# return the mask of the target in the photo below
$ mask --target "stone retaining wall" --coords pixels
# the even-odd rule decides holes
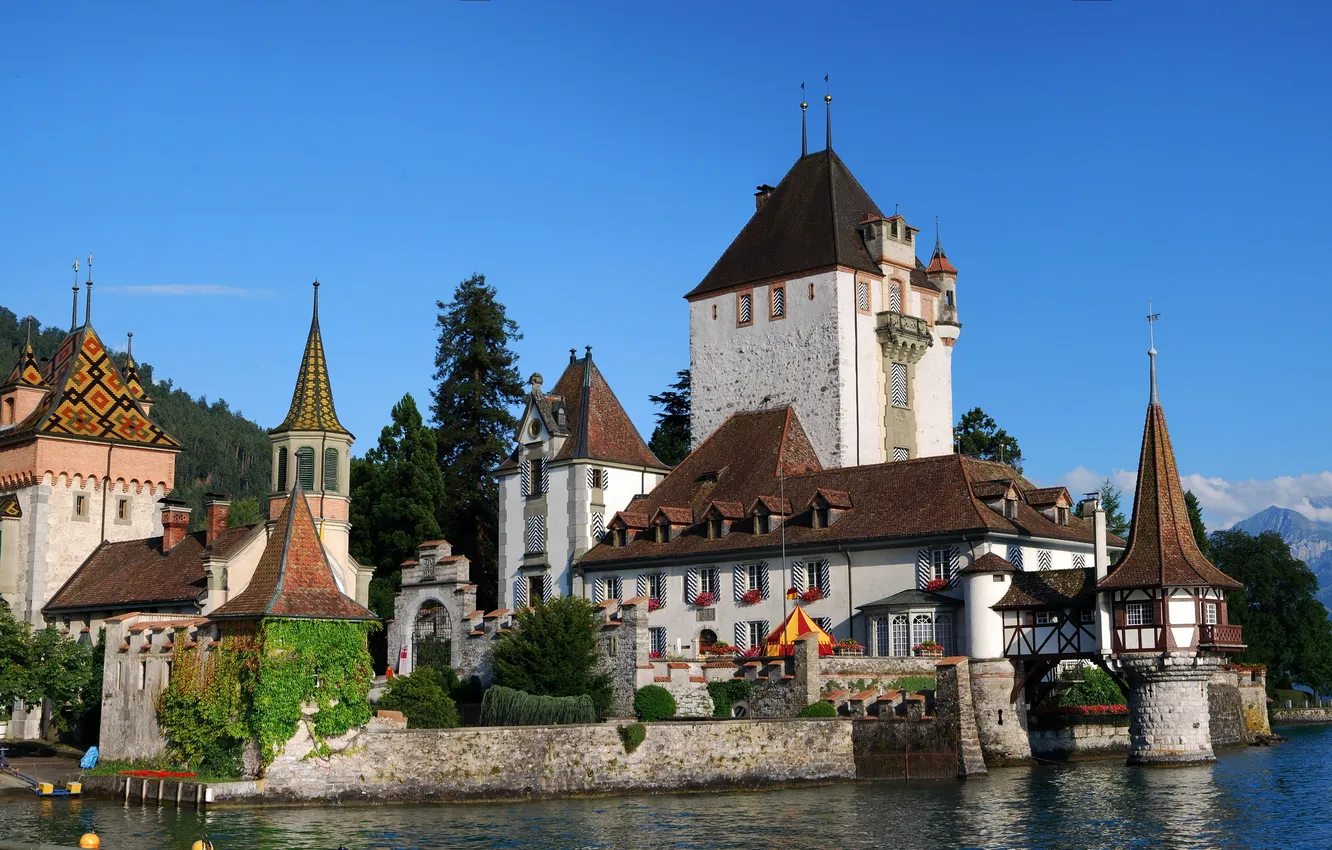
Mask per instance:
[[[375,723],[331,743],[342,753],[323,758],[307,758],[315,745],[307,733],[301,731],[267,770],[263,799],[272,802],[321,800],[419,801],[551,797],[770,785],[856,778],[850,720],[777,720],[767,721],[665,722],[646,725],[646,740],[632,753],[626,753],[615,724],[423,730],[402,730]]]
[[[1130,740],[1126,716],[1123,723],[1103,722],[1071,722],[1063,728],[1034,728],[1028,732],[1032,756],[1052,761],[1068,761],[1112,757],[1122,758],[1129,752]]]
[[[1332,723],[1332,708],[1287,709],[1281,708],[1271,710],[1271,721],[1278,724],[1327,723]]]

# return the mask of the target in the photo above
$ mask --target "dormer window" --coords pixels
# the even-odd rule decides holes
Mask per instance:
[[[817,506],[813,509],[812,516],[812,526],[816,529],[821,529],[829,527],[829,517],[830,509],[826,505],[822,506]]]
[[[1069,508],[1060,506],[1062,507],[1057,507],[1056,511],[1057,523],[1061,526],[1067,526],[1069,523]]]
[[[1003,514],[1006,519],[1015,520],[1018,518],[1018,499],[1006,496],[1003,500]]]
[[[657,524],[655,528],[655,541],[658,543],[666,543],[670,541],[670,528],[669,523],[664,521]]]
[[[760,509],[755,516],[755,534],[768,534],[771,530],[771,524],[770,513],[764,509]]]
[[[628,542],[628,531],[625,527],[617,528],[612,531],[612,546],[618,548],[622,548],[626,546]]]
[[[712,517],[707,520],[707,537],[710,539],[719,539],[724,536],[725,530],[725,523],[723,519],[719,517]]]
[[[890,235],[896,238],[899,234],[898,225],[898,221],[895,219],[890,222]]]

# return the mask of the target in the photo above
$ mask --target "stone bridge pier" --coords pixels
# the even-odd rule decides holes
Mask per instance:
[[[1210,726],[1208,684],[1225,661],[1224,657],[1185,652],[1168,652],[1154,655],[1118,655],[1118,664],[1129,684],[1130,744],[1128,763],[1139,765],[1164,765],[1209,762],[1215,761]]]

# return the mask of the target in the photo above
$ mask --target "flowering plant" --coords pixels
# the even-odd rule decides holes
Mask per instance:
[[[1040,714],[1047,715],[1127,715],[1129,711],[1127,705],[1119,704],[1115,705],[1088,705],[1058,706],[1044,706],[1038,710]]]
[[[708,651],[716,653],[725,653],[734,650],[728,642],[719,640],[713,643],[708,649]]]
[[[801,593],[795,586],[789,587],[786,592],[786,598],[791,601],[800,597]]]
[[[649,659],[662,659],[664,655],[663,651],[659,650],[651,650],[648,655]]]
[[[650,598],[648,602],[648,611],[656,611],[663,607],[662,601],[657,598]]]
[[[743,594],[740,601],[745,604],[754,604],[762,601],[763,597],[762,590],[755,588],[747,591]]]
[[[755,658],[760,657],[760,647],[754,646],[744,650],[739,653],[742,658]]]
[[[812,587],[804,591],[800,596],[801,600],[808,603],[814,602],[824,598],[824,594],[820,587]]]
[[[936,592],[948,589],[949,583],[945,578],[934,578],[927,582],[924,587],[925,591]]]
[[[837,647],[842,649],[857,650],[863,651],[864,647],[853,639],[847,638],[838,642]]]
[[[711,592],[703,592],[697,594],[693,600],[693,605],[700,607],[707,607],[713,605],[716,601],[716,594]]]

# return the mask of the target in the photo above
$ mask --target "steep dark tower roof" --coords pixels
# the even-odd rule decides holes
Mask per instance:
[[[661,468],[668,468],[651,452],[594,362],[589,348],[583,358],[571,362],[553,389],[552,396],[564,399],[569,436],[554,459],[586,458]]]
[[[866,251],[859,227],[868,217],[882,217],[880,210],[835,152],[826,149],[800,158],[754,215],[704,278],[685,298],[691,298],[760,280],[779,278],[839,265],[876,274],[883,272]]]
[[[257,619],[269,617],[304,619],[334,619],[367,620],[376,619],[375,615],[338,590],[322,545],[305,494],[295,487],[277,521],[249,584],[241,593],[213,612],[213,619]]]
[[[314,306],[312,320],[289,411],[285,419],[272,433],[279,433],[291,431],[323,431],[351,435],[337,419],[318,319],[318,282],[314,283]]]

